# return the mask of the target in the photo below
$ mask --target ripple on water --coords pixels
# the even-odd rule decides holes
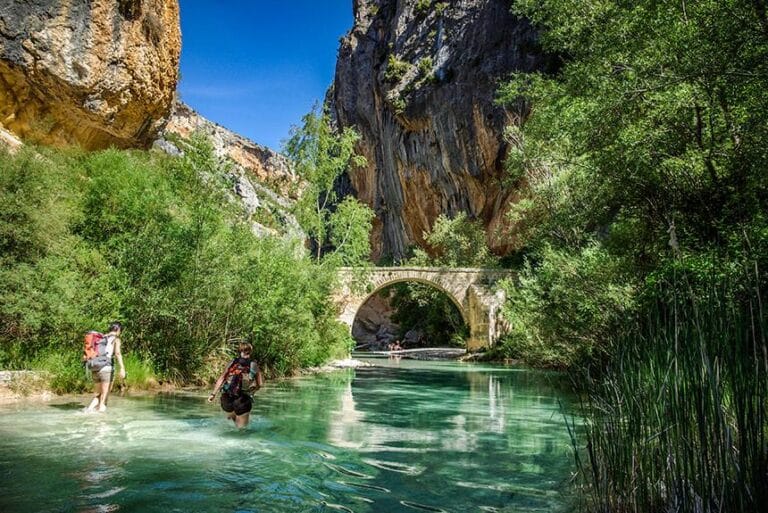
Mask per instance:
[[[346,475],[363,479],[373,479],[374,476],[355,471],[347,468],[340,465],[324,462],[323,464],[330,469],[340,473]]]
[[[362,483],[357,483],[346,481],[336,481],[340,484],[345,485],[351,487],[361,488],[366,489],[380,491],[385,493],[389,493],[392,491],[389,489],[384,487]]]
[[[393,462],[364,458],[361,461],[375,467],[386,470],[414,476],[423,473],[426,467],[419,465],[409,465],[397,462]]]
[[[329,503],[325,501],[321,501],[321,505],[327,508],[335,510],[342,511],[348,513],[355,513],[354,510],[340,504]]]
[[[441,508],[409,501],[403,501],[405,500],[401,501],[400,500],[400,504],[409,508],[415,509],[423,511],[427,511],[439,513],[448,513],[448,511]]]

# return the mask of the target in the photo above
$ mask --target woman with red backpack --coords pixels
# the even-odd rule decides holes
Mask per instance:
[[[212,392],[207,399],[212,403],[218,391],[223,385],[223,390],[220,400],[221,407],[228,414],[227,418],[234,421],[236,426],[240,428],[247,426],[252,405],[252,399],[248,391],[252,389],[259,389],[263,384],[263,379],[257,362],[251,358],[252,348],[251,344],[243,342],[239,344],[239,355],[227,367],[216,383]]]
[[[94,352],[99,355],[85,362],[94,383],[94,396],[86,411],[91,412],[97,411],[102,412],[106,411],[107,400],[114,378],[114,360],[116,359],[120,368],[119,375],[121,379],[125,379],[126,373],[121,351],[121,341],[120,337],[123,328],[121,322],[113,322],[109,327],[109,332],[103,335],[92,331],[86,337],[86,343],[93,339],[93,344],[101,348]]]

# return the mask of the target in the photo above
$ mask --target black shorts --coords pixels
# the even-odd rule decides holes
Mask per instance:
[[[220,398],[220,402],[222,409],[226,412],[234,412],[237,416],[250,412],[252,408],[252,399],[248,394],[242,393],[234,397],[226,393],[223,393]]]

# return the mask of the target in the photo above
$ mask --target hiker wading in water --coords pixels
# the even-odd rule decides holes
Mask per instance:
[[[119,375],[121,379],[126,379],[126,373],[121,351],[121,340],[120,336],[123,328],[120,322],[113,322],[109,327],[109,332],[103,335],[97,333],[101,344],[103,348],[101,352],[102,365],[93,366],[88,362],[86,368],[90,371],[92,379],[94,383],[94,396],[90,404],[86,409],[87,412],[106,412],[108,396],[114,380],[114,360],[116,359],[120,368]]]
[[[252,347],[250,343],[240,343],[239,348],[240,356],[234,359],[227,367],[216,383],[212,392],[207,399],[212,403],[218,391],[223,388],[220,400],[221,407],[228,414],[227,418],[234,421],[236,426],[240,428],[247,426],[252,405],[252,399],[247,390],[252,389],[258,390],[263,384],[263,379],[257,362],[251,359]]]

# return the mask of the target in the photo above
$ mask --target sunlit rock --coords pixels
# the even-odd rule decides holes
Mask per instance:
[[[170,111],[176,90],[181,43],[178,0],[28,0],[0,2],[0,124],[21,138],[45,144],[78,145],[89,150],[107,147],[145,147],[151,144]]]
[[[391,255],[398,259],[405,255],[410,245],[424,245],[423,232],[429,231],[439,214],[453,215],[462,211],[483,221],[488,229],[490,246],[499,254],[508,250],[509,223],[505,215],[509,206],[519,198],[519,191],[504,182],[503,163],[507,150],[502,129],[523,112],[507,110],[493,102],[500,81],[512,71],[552,70],[555,61],[544,55],[537,43],[537,35],[528,22],[511,15],[509,0],[470,0],[459,2],[407,2],[400,0],[355,0],[355,26],[341,42],[333,89],[328,94],[340,126],[354,126],[362,135],[358,150],[366,157],[369,165],[349,175],[357,196],[374,209],[377,215],[372,236],[373,256]]]

